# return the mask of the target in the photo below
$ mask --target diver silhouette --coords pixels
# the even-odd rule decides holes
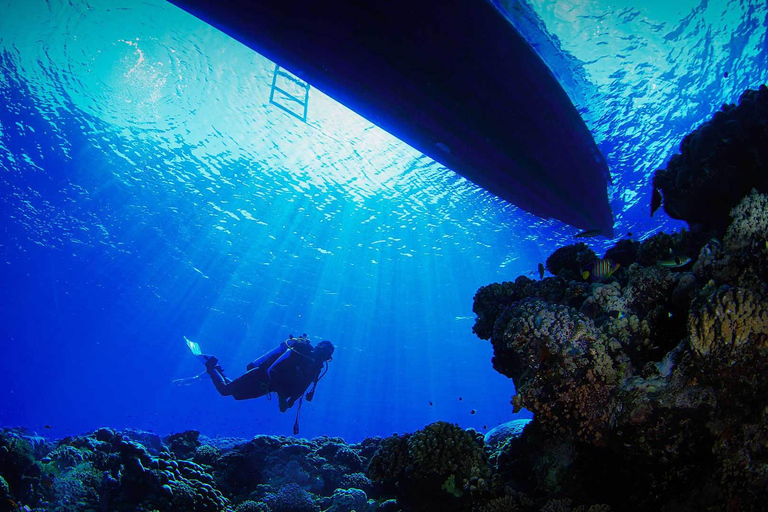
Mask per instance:
[[[305,334],[296,338],[291,335],[277,347],[247,365],[246,373],[233,380],[227,378],[216,357],[201,353],[199,345],[185,337],[188,346],[194,355],[204,363],[206,370],[218,392],[223,396],[232,396],[236,401],[268,396],[273,392],[277,394],[280,412],[286,412],[298,399],[297,417],[293,433],[298,434],[298,415],[304,397],[309,401],[313,399],[317,383],[327,372],[335,348],[330,341],[324,340],[313,347]],[[311,384],[313,388],[304,395]]]

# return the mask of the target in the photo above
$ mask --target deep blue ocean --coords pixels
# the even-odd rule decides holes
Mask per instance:
[[[301,436],[334,435],[355,442],[367,436],[411,432],[439,419],[483,431],[512,418],[513,382],[492,370],[490,344],[473,336],[472,298],[479,286],[532,274],[554,249],[574,241],[575,228],[532,216],[500,200],[409,147],[312,87],[306,124],[268,103],[275,64],[163,0],[0,0],[0,425],[25,427],[54,438],[105,427],[146,429],[163,434],[194,428],[209,436],[290,435],[295,409],[279,414],[276,400],[237,401],[219,396],[207,379],[182,388],[172,382],[203,370],[182,341],[185,335],[219,358],[229,375],[239,375],[247,363],[293,334],[331,340],[337,347],[328,375],[319,383],[315,399],[301,409]],[[614,180],[609,192],[618,235],[639,239],[683,226],[660,212],[650,218],[650,177],[676,150],[683,136],[745,90],[768,81],[768,4],[763,0],[561,0],[526,2],[497,1],[551,67],[583,115],[608,163]],[[591,238],[588,242],[600,254],[614,241]]]

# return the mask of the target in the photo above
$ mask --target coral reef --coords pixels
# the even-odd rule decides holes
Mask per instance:
[[[264,497],[264,501],[272,512],[319,512],[320,508],[313,500],[312,495],[295,483],[290,483],[280,488],[278,492],[273,494],[271,493]]]
[[[585,243],[578,243],[557,249],[546,261],[546,269],[552,274],[563,279],[576,280],[587,265],[597,259],[596,254]]]
[[[764,425],[768,396],[768,197],[753,190],[734,206],[722,241],[698,231],[654,235],[639,246],[634,263],[607,281],[591,283],[580,297],[544,293],[546,280],[526,282],[525,294],[518,285],[496,285],[492,294],[482,287],[476,296],[475,309],[479,319],[474,332],[492,342],[494,369],[514,380],[518,394],[511,400],[516,410],[525,407],[536,417],[521,435],[496,445],[490,459],[492,471],[510,485],[533,499],[542,510],[568,510],[602,502],[618,510],[676,509],[761,510],[768,491],[768,430]],[[670,264],[671,256],[695,256],[690,264]],[[570,255],[572,268],[579,256],[572,249],[557,256]],[[578,279],[560,284],[561,291],[579,283]],[[511,510],[522,509],[518,503],[508,505]]]
[[[181,432],[162,439],[152,433],[133,431],[117,432],[107,427],[86,435],[61,439],[54,443],[20,430],[1,430],[0,438],[0,510],[22,510],[22,506],[31,506],[36,511],[68,512],[89,510],[194,512],[199,511],[271,512],[376,511],[379,507],[376,500],[369,502],[367,492],[373,492],[373,484],[364,471],[382,440],[375,438],[351,446],[339,438],[322,437],[312,441],[276,436],[257,436],[249,441],[228,439],[201,439],[197,431]],[[401,510],[391,504],[381,506],[383,510]]]
[[[394,436],[384,439],[370,463],[368,470],[372,480],[382,485],[385,489],[398,495],[398,502],[415,510],[461,510],[489,490],[491,477],[487,454],[483,447],[483,437],[472,430],[466,431],[455,425],[444,422],[437,422],[427,426],[423,429],[404,436]]]
[[[666,169],[657,170],[653,179],[653,187],[662,193],[664,210],[670,217],[687,221],[690,226],[698,225],[705,231],[714,231],[721,237],[729,224],[728,214],[753,188],[768,193],[768,89],[764,84],[757,90],[747,90],[741,95],[738,105],[726,104],[712,118],[684,138],[680,145],[680,153],[673,156],[668,163]]]

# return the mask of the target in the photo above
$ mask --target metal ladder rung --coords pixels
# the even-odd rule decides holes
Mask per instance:
[[[277,63],[275,66],[269,102],[274,105],[295,117],[306,123],[307,121],[308,100],[310,85],[304,81],[286,71],[281,70]],[[278,76],[288,79],[300,87],[304,89],[303,99],[278,86],[277,81]],[[303,108],[303,116],[295,112],[275,99],[275,94],[276,90],[280,95],[277,99],[284,102],[291,102],[298,105]]]
[[[277,74],[292,81],[298,85],[308,90],[310,87],[308,83],[298,78],[291,74],[279,69],[279,65],[278,67]]]

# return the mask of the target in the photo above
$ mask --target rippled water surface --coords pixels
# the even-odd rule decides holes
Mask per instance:
[[[218,356],[230,375],[292,333],[333,340],[338,346],[330,371],[318,387],[316,399],[302,410],[302,435],[338,434],[350,440],[413,430],[439,418],[483,430],[511,418],[512,383],[492,370],[490,345],[472,335],[472,297],[478,286],[531,273],[558,246],[571,242],[575,229],[528,215],[482,191],[312,88],[306,125],[268,103],[274,64],[169,4],[159,1],[52,1],[4,2],[0,24],[0,333],[5,353],[0,365],[0,422],[65,435],[105,425],[173,431],[194,427],[212,435],[288,434],[295,418],[268,401],[235,402],[218,396],[208,382],[179,389],[170,382],[202,370],[183,345],[184,334]],[[649,218],[650,176],[675,150],[683,135],[746,89],[768,81],[768,6],[758,1],[570,1],[497,2],[543,56],[581,109],[614,175],[610,193],[618,233],[640,237],[681,225],[662,216]],[[598,253],[611,242],[596,240]]]

